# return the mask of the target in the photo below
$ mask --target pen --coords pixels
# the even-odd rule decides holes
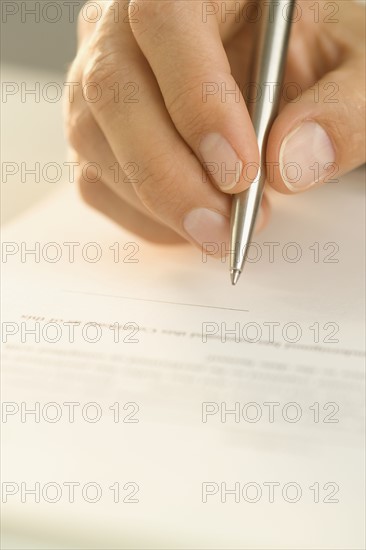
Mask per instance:
[[[230,270],[232,285],[236,284],[243,269],[255,224],[257,214],[261,203],[266,176],[265,159],[268,134],[272,124],[277,114],[279,106],[292,19],[296,0],[263,0],[259,3],[260,25],[260,30],[253,60],[253,67],[251,73],[251,89],[255,88],[255,98],[249,97],[248,108],[255,131],[258,143],[260,156],[260,165],[256,176],[250,187],[245,191],[233,196],[231,219]]]

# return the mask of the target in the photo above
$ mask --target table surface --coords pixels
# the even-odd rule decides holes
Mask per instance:
[[[4,224],[13,219],[59,187],[65,184],[65,177],[61,177],[58,181],[52,183],[51,179],[55,177],[57,166],[64,176],[66,168],[64,164],[67,159],[67,147],[63,129],[62,112],[62,99],[52,102],[56,89],[61,90],[63,82],[67,79],[61,74],[54,74],[45,72],[28,70],[21,67],[5,65],[2,69],[2,79],[3,85],[7,85],[7,89],[17,91],[12,95],[8,94],[3,100],[1,107],[1,152],[3,168],[2,172],[1,199],[1,223]],[[26,172],[36,169],[36,163],[39,163],[39,182],[36,177]],[[5,178],[4,171],[4,166],[16,173]],[[49,171],[48,182],[42,176],[42,172],[47,174],[47,168]],[[32,89],[37,89],[36,95],[25,93]],[[53,163],[54,167],[46,168],[49,163]]]

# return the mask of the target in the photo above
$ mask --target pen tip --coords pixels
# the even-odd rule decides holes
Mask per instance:
[[[231,279],[232,285],[234,285],[235,286],[239,279],[241,272],[240,270],[236,269],[235,269],[231,271]]]

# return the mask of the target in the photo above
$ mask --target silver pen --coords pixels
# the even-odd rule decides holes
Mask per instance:
[[[260,165],[256,176],[249,189],[233,196],[231,219],[230,270],[232,285],[236,284],[243,269],[255,224],[257,214],[261,203],[266,176],[265,159],[268,134],[274,120],[277,115],[282,91],[282,86],[292,19],[296,0],[264,0],[259,4],[260,10],[260,29],[253,62],[253,68],[250,80],[251,87],[255,86],[258,99],[249,99],[248,108],[257,138],[260,156]]]

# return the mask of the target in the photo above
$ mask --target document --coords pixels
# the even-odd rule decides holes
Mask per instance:
[[[55,548],[195,548],[328,549],[363,548],[365,411],[364,286],[365,247],[364,170],[360,170],[331,185],[300,196],[271,196],[273,215],[267,228],[255,237],[244,274],[236,287],[230,285],[228,262],[212,258],[217,243],[209,243],[203,253],[188,245],[170,246],[152,244],[134,236],[83,203],[70,185],[3,229],[2,244],[3,297],[2,316],[2,512],[4,529],[41,540],[51,540]]]

